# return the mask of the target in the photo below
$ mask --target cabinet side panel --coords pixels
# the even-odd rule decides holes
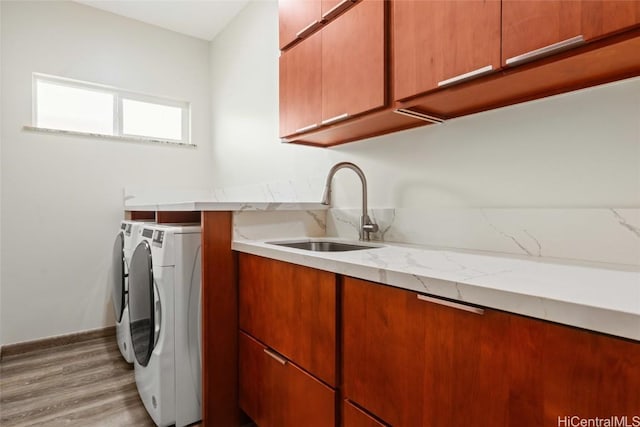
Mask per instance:
[[[240,412],[238,406],[238,341],[236,263],[236,258],[231,249],[232,223],[232,212],[202,212],[202,327],[202,391],[203,425],[208,427],[221,425],[233,427],[240,425]]]

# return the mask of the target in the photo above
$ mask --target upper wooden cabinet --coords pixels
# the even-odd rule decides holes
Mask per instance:
[[[475,0],[453,1],[413,1],[402,0],[393,2],[393,41],[395,98],[399,100],[424,92],[485,74],[500,68],[500,32],[501,4],[500,0],[479,1]]]
[[[353,5],[357,0],[279,0],[279,43],[280,49],[285,49],[296,41],[303,39]]]
[[[323,26],[320,30],[281,53],[280,62],[280,136],[287,139],[293,135],[329,128],[337,123],[383,108],[388,104],[386,70],[386,49],[385,2],[381,0],[362,0],[349,10]],[[413,123],[405,118],[392,117],[390,124],[397,127]],[[336,6],[345,7],[342,2]],[[357,132],[363,132],[362,126]]]
[[[280,49],[283,49],[298,39],[303,37],[309,34],[321,25],[323,2],[320,0],[278,0],[279,16],[279,43]]]
[[[322,77],[321,54],[322,39],[320,33],[316,33],[281,54],[279,61],[280,69],[279,77],[280,107],[280,135],[285,136],[313,129],[319,126],[322,119]]]
[[[371,137],[567,92],[640,75],[640,0],[362,0],[355,2],[347,0],[286,0],[280,2],[281,47],[286,47],[281,63],[280,135],[284,142],[329,146]],[[310,42],[296,54],[287,55],[305,42]],[[292,24],[292,17],[299,17],[300,24]],[[314,11],[302,13],[302,5]],[[314,58],[312,51],[319,51]]]
[[[328,124],[381,107],[385,106],[385,57],[384,2],[380,0],[363,0],[346,13],[324,27],[321,32],[322,36],[322,124]]]
[[[502,0],[502,60],[504,65],[515,65],[569,48],[640,24],[640,0],[554,0],[540,1]]]
[[[468,9],[476,11],[468,14],[455,8],[460,2],[423,1],[415,0],[392,0],[394,8],[392,23],[394,38],[394,80],[396,107],[416,113],[448,119],[528,101],[640,75],[640,0],[572,0],[546,1],[502,0],[501,20],[496,22],[495,2],[469,2]],[[498,72],[481,75],[487,68],[475,55],[481,55],[486,48],[494,53],[487,55],[494,68],[500,68]],[[500,61],[496,63],[495,49],[496,23],[501,30],[499,42],[502,51]],[[435,39],[435,44],[446,46],[441,55],[433,55],[440,50],[425,45],[427,40],[425,34]],[[436,34],[446,30],[429,30],[433,24],[455,29],[446,33],[445,41]],[[464,58],[476,58],[474,63],[464,68],[454,68],[464,62]],[[485,22],[486,28],[476,28],[475,23]],[[439,9],[449,12],[437,19]],[[479,47],[478,51],[470,50],[471,45]],[[432,13],[418,13],[421,9]],[[441,71],[453,67],[455,71]],[[455,76],[449,76],[459,72],[465,73]]]

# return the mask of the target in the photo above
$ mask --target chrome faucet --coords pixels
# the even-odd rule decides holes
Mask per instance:
[[[365,176],[362,170],[356,165],[350,162],[341,162],[334,165],[330,170],[327,177],[324,191],[321,203],[325,205],[330,205],[331,193],[331,182],[336,172],[341,169],[346,168],[353,170],[360,178],[362,185],[362,213],[360,221],[359,240],[364,241],[370,241],[370,233],[374,233],[378,231],[378,225],[372,222],[367,212],[367,184]]]

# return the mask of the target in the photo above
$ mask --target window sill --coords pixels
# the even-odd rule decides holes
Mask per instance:
[[[162,144],[178,146],[187,148],[194,148],[198,146],[190,143],[185,143],[168,140],[144,137],[120,136],[74,131],[37,127],[26,125],[23,130],[34,132],[59,135],[65,135],[103,139],[108,139],[120,141],[136,142],[143,143]]]

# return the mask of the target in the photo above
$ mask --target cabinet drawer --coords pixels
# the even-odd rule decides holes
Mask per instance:
[[[336,383],[336,276],[331,273],[247,254],[240,254],[239,263],[239,318],[240,328],[333,387]]]
[[[325,385],[287,360],[271,352],[270,349],[241,331],[239,339],[239,380],[240,384],[239,401],[240,407],[261,427],[328,427],[335,426],[335,391]]]
[[[342,427],[387,427],[387,425],[380,422],[354,405],[348,400],[343,400],[343,422]]]

